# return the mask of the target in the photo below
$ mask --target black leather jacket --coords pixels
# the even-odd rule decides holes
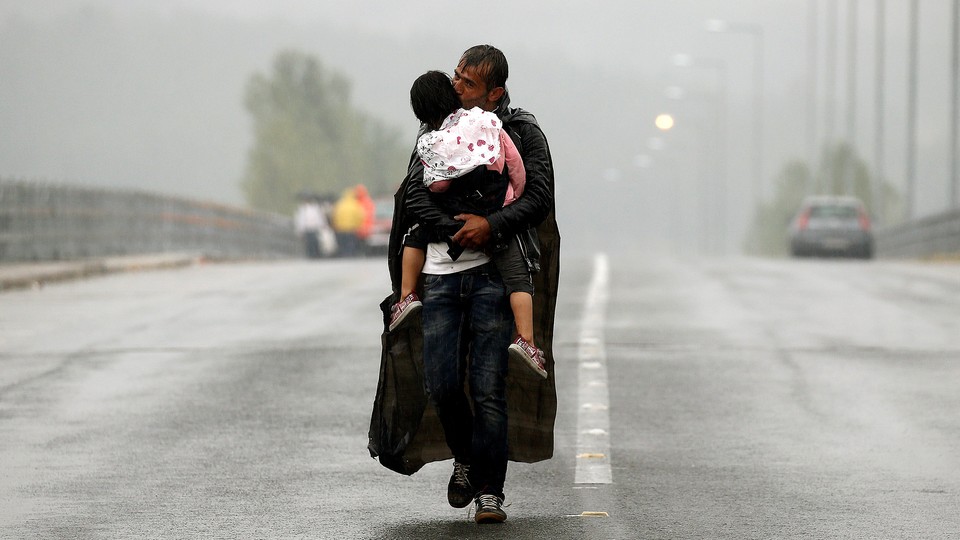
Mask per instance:
[[[422,331],[418,320],[407,328],[387,331],[391,304],[397,301],[401,275],[402,237],[416,220],[457,230],[461,225],[430,200],[428,189],[422,187],[422,167],[414,151],[406,177],[395,195],[395,212],[388,257],[393,292],[381,304],[383,323],[380,375],[370,427],[368,449],[384,466],[404,474],[412,474],[428,462],[452,458],[437,417],[428,406],[428,399],[424,390],[422,356]],[[509,206],[495,209],[486,215],[491,227],[491,243],[494,248],[506,243],[514,233],[521,237],[530,264],[541,270],[534,275],[534,333],[537,346],[545,350],[547,373],[554,373],[553,332],[560,267],[560,238],[554,212],[554,172],[548,144],[533,115],[524,110],[508,108],[509,98],[505,97],[497,111],[523,159],[527,176],[523,194]],[[555,374],[543,380],[523,368],[509,368],[506,382],[508,421],[508,458],[513,461],[534,462],[550,458],[553,454],[554,435],[553,430],[557,409]]]
[[[418,221],[438,232],[441,237],[452,236],[463,224],[452,217],[458,213],[472,213],[486,216],[491,228],[490,249],[495,252],[505,249],[512,236],[518,236],[529,270],[533,273],[539,272],[541,251],[536,227],[554,212],[554,179],[552,159],[547,141],[533,114],[522,109],[509,107],[509,95],[507,93],[496,112],[523,159],[526,176],[526,182],[522,196],[506,207],[501,206],[507,183],[506,173],[497,178],[496,174],[482,168],[451,183],[451,189],[441,198],[447,202],[439,202],[422,183],[423,167],[415,151],[411,156],[406,177],[395,196],[395,216],[388,258],[398,258],[388,262],[395,291],[399,289],[399,258],[403,235],[413,223]]]

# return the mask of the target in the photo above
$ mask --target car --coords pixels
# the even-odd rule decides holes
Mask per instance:
[[[370,230],[370,234],[365,238],[365,253],[369,255],[382,255],[388,252],[389,239],[392,225],[394,208],[394,198],[379,198],[374,201],[375,210],[373,223]]]
[[[860,199],[850,196],[812,196],[804,199],[789,228],[789,243],[791,255],[795,257],[828,256],[853,257],[867,259],[872,258],[874,253],[874,242],[869,215],[864,204]]]

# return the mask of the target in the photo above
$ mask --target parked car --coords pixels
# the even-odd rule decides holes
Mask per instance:
[[[790,252],[795,257],[818,256],[841,256],[871,259],[874,251],[874,242],[869,215],[863,202],[857,198],[848,196],[813,196],[805,199],[790,226],[789,233]]]
[[[370,235],[365,239],[365,254],[382,255],[387,253],[391,228],[392,224],[394,207],[394,198],[379,198],[374,201],[375,207],[374,221],[372,226]]]

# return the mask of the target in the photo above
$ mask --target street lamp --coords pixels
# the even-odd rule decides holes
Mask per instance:
[[[660,130],[666,132],[673,128],[675,122],[673,117],[669,114],[664,113],[657,116],[654,122],[656,127]]]
[[[763,29],[759,24],[733,23],[718,19],[712,19],[705,22],[705,28],[708,32],[745,34],[753,37],[754,47],[754,130],[755,151],[753,169],[754,167],[754,204],[759,205],[763,199],[763,65],[764,49]]]
[[[912,220],[914,216],[914,206],[916,187],[917,122],[916,121],[917,95],[917,76],[919,9],[919,0],[911,0],[909,6],[908,71],[907,124],[906,189],[905,198],[906,220]]]
[[[873,199],[875,218],[879,223],[886,223],[886,205],[884,185],[885,181],[885,155],[884,148],[885,126],[884,118],[885,110],[885,38],[886,13],[885,0],[877,0],[875,18],[875,97],[874,111],[875,121],[874,155],[876,172],[873,187],[874,192]]]
[[[715,114],[715,133],[714,154],[717,183],[704,186],[704,195],[701,199],[704,219],[708,218],[706,208],[711,199],[716,205],[716,226],[706,229],[716,235],[715,241],[722,253],[726,253],[726,222],[727,218],[725,201],[728,194],[727,189],[726,157],[724,145],[726,141],[724,109],[726,105],[727,93],[727,65],[723,60],[714,58],[702,58],[680,53],[673,56],[673,65],[682,68],[697,68],[715,71],[717,78],[717,92]],[[706,196],[712,186],[716,191],[717,195],[713,197]],[[704,182],[707,182],[707,175],[704,173]]]
[[[960,208],[960,156],[958,156],[958,140],[960,140],[960,125],[958,125],[958,114],[960,107],[960,0],[954,0],[952,8],[951,43],[952,52],[951,57],[951,107],[950,140],[950,202],[952,208]]]
[[[657,188],[665,193],[664,199],[665,205],[661,205],[660,211],[667,211],[663,224],[670,224],[662,237],[671,239],[676,253],[681,253],[688,244],[684,239],[683,225],[690,220],[684,220],[681,215],[685,208],[683,204],[685,198],[683,192],[685,183],[679,169],[683,163],[683,157],[679,152],[677,139],[670,133],[675,124],[674,117],[668,113],[661,113],[655,117],[653,123],[660,133],[648,138],[647,149],[659,156],[659,161],[663,163],[656,174],[662,181],[658,183]]]

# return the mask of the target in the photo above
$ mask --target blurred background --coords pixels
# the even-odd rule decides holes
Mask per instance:
[[[875,225],[893,225],[957,208],[956,1],[812,0],[640,0],[595,3],[523,0],[476,3],[430,2],[195,0],[0,0],[0,179],[140,190],[293,217],[299,193],[331,197],[362,183],[375,199],[391,196],[402,178],[418,127],[408,104],[408,88],[416,76],[431,68],[451,72],[464,48],[484,42],[500,47],[509,59],[511,103],[535,113],[550,142],[556,169],[557,215],[566,248],[623,249],[695,255],[786,254],[786,230],[804,195],[851,194],[864,201]]]

